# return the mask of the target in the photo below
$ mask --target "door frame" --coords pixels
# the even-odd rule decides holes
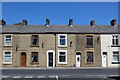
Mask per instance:
[[[107,58],[108,60],[107,52],[102,52],[102,67],[107,67],[108,65],[108,61]],[[103,55],[106,55],[106,66],[103,66]]]
[[[75,65],[76,63],[76,56],[79,55],[80,55],[80,68],[81,66],[81,60],[82,62],[81,57],[81,51],[76,51],[75,60]],[[78,65],[74,66],[77,67],[77,66]]]
[[[47,67],[49,68],[53,68],[51,67],[49,67],[49,63],[48,60],[49,62],[48,58],[49,59],[48,55],[50,51],[51,52],[53,53],[53,67],[56,67],[55,66],[55,51],[53,50],[48,50],[47,53]]]
[[[22,67],[26,67],[27,65],[27,59],[26,52],[22,52],[20,53],[20,66]],[[25,53],[25,58],[26,62],[25,60],[25,66],[21,66],[21,59],[22,55],[21,54],[24,53]]]

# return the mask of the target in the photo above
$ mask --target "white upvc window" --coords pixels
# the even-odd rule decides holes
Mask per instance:
[[[12,46],[12,36],[10,35],[5,35],[5,46]]]
[[[58,46],[61,47],[67,47],[67,34],[59,34],[58,37]]]
[[[113,35],[112,38],[112,45],[119,45],[119,42],[118,35]]]
[[[58,64],[67,64],[67,50],[58,50]]]
[[[9,63],[7,64],[12,63],[12,51],[5,51],[3,57],[3,63]]]
[[[113,54],[112,58],[112,62],[119,62],[120,61],[119,52],[118,51],[114,51]]]

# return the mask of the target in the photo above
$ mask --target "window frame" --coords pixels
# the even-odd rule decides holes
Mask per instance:
[[[112,36],[112,45],[114,46],[118,46],[119,44],[119,39],[119,35],[117,34],[113,35]],[[114,39],[114,44],[113,42]],[[117,40],[118,40],[118,42],[116,41]],[[117,43],[118,43],[117,45],[116,43]],[[116,37],[117,35],[117,38]]]
[[[93,46],[94,44],[94,39],[93,35],[86,35],[86,44],[88,46]],[[88,45],[88,38],[87,37],[92,37],[92,45]]]
[[[112,62],[120,62],[120,56],[119,51],[113,51],[112,56]],[[119,61],[113,61],[113,58],[114,52],[118,52],[118,54],[117,54],[119,59],[117,60]]]
[[[31,46],[39,46],[39,39],[39,35],[37,34],[33,34],[35,35],[31,35],[31,40]],[[38,36],[38,37],[37,37],[38,41],[36,45],[33,45],[32,40],[36,38],[33,38],[32,36]]]
[[[39,63],[39,53],[37,52],[31,52],[31,63]],[[37,53],[37,62],[32,62],[32,55],[33,53]]]
[[[4,38],[4,46],[12,46],[12,35],[5,35]],[[6,44],[7,40],[5,39],[11,39],[11,45],[8,45]],[[11,38],[6,38],[6,36],[11,36]]]
[[[86,54],[86,63],[94,63],[95,62],[94,53],[93,51],[87,51]],[[93,59],[92,62],[88,62],[87,60],[88,58],[87,54],[92,52],[93,55],[92,58]]]
[[[11,51],[7,50],[6,50],[4,51],[3,52],[3,62],[2,60],[3,64],[12,64],[12,51],[10,50]],[[10,53],[11,58],[10,56],[10,62],[5,62],[4,58],[5,60],[5,52],[10,52],[11,54]]]
[[[67,50],[58,50],[58,64],[67,64]],[[65,62],[60,62],[59,60],[60,52],[65,52],[65,59],[66,57]]]
[[[67,34],[58,34],[58,47],[67,47]],[[60,45],[60,36],[65,36],[65,45]]]

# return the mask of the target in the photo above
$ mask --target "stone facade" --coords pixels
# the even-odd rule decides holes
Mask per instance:
[[[34,66],[39,67],[48,67],[47,64],[48,60],[47,59],[47,51],[49,51],[51,50],[55,52],[54,63],[54,67],[76,67],[76,53],[79,52],[80,52],[81,58],[80,63],[80,67],[101,67],[101,61],[100,46],[100,42],[97,42],[98,38],[100,38],[100,35],[98,34],[66,34],[67,36],[67,46],[65,47],[59,47],[58,44],[58,35],[60,34],[2,34],[2,43],[6,43],[5,42],[5,36],[7,35],[11,35],[12,37],[12,46],[4,46],[4,44],[3,45],[3,54],[4,52],[5,51],[12,51],[12,63],[10,64],[3,63],[2,66],[5,67],[20,67],[21,65],[21,53],[24,52],[26,53],[26,67],[30,67]],[[67,52],[67,64],[59,64],[58,61],[58,51],[61,50],[66,50]],[[93,37],[93,44],[94,44],[92,48],[88,48],[86,45],[86,36],[88,35],[92,35]],[[87,51],[91,51],[93,52],[94,62],[90,63],[87,63],[86,60],[86,53]],[[32,46],[31,43],[31,35],[38,35],[39,37],[39,42],[38,46]],[[31,60],[31,52],[38,52],[38,63],[32,63]],[[71,43],[72,41],[72,45]],[[17,47],[18,45],[18,49]],[[3,56],[5,55],[1,55]]]

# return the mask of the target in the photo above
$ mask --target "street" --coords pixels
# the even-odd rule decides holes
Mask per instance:
[[[80,69],[76,68],[78,69],[2,69],[2,77],[3,79],[1,80],[17,80],[15,79],[21,80],[19,79],[24,80],[29,80],[27,79],[32,80],[74,80],[72,79],[77,80],[81,80],[79,79],[86,80],[90,80],[88,79],[95,80],[104,80],[111,77],[114,77],[108,80],[119,80],[118,76],[120,76],[120,69],[116,68],[88,68]],[[116,79],[113,78],[117,77],[116,78]]]

